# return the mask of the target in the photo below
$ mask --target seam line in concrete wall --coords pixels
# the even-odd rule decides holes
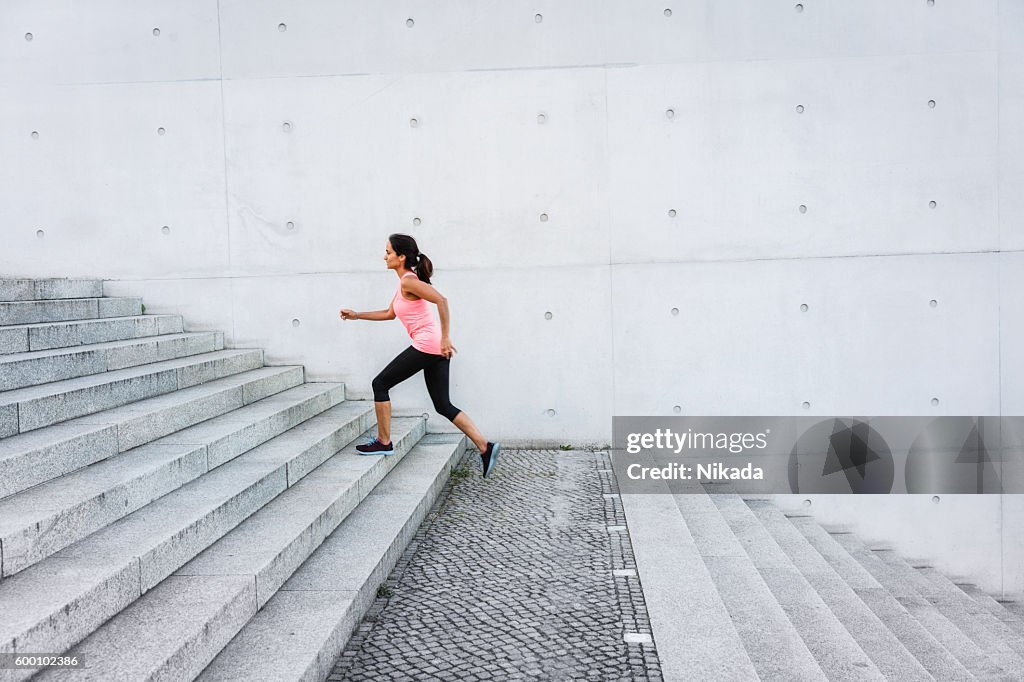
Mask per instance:
[[[221,29],[221,13],[220,0],[217,3],[218,27],[218,53],[222,115],[222,144],[224,183],[225,226],[227,241],[228,273],[232,273],[232,253],[230,220],[228,163],[227,157],[226,120],[226,100],[224,91],[223,51]],[[229,285],[231,337],[234,344],[237,338],[235,320],[235,301],[233,281],[229,281]]]

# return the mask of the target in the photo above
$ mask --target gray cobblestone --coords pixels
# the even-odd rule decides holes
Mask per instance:
[[[627,530],[609,532],[608,527],[627,525],[606,451],[507,450],[491,479],[481,479],[478,452],[470,450],[460,467],[467,475],[454,475],[384,585],[390,589],[390,596],[379,596],[335,663],[330,680],[353,682],[369,680],[448,680],[492,682],[498,680],[662,680],[655,644],[625,643],[625,632],[652,634],[640,585],[636,577],[616,577],[613,569],[636,569]]]

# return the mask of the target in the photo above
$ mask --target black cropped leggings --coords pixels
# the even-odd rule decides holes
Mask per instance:
[[[423,369],[425,382],[435,409],[438,413],[452,421],[462,411],[451,404],[449,397],[449,373],[450,359],[444,356],[426,353],[410,346],[391,361],[372,381],[374,400],[378,402],[390,401],[388,390],[406,379]]]

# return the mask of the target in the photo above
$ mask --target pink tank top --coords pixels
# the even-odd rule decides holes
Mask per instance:
[[[432,312],[433,303],[421,298],[414,301],[406,299],[402,294],[401,283],[392,301],[393,310],[407,330],[412,340],[412,346],[423,352],[437,355],[441,355],[441,329]],[[416,276],[416,273],[408,272],[404,276]]]

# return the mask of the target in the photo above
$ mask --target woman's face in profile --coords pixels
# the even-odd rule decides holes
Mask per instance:
[[[387,240],[385,250],[385,261],[388,268],[393,269],[397,268],[399,264],[398,255],[393,250],[389,241]]]

